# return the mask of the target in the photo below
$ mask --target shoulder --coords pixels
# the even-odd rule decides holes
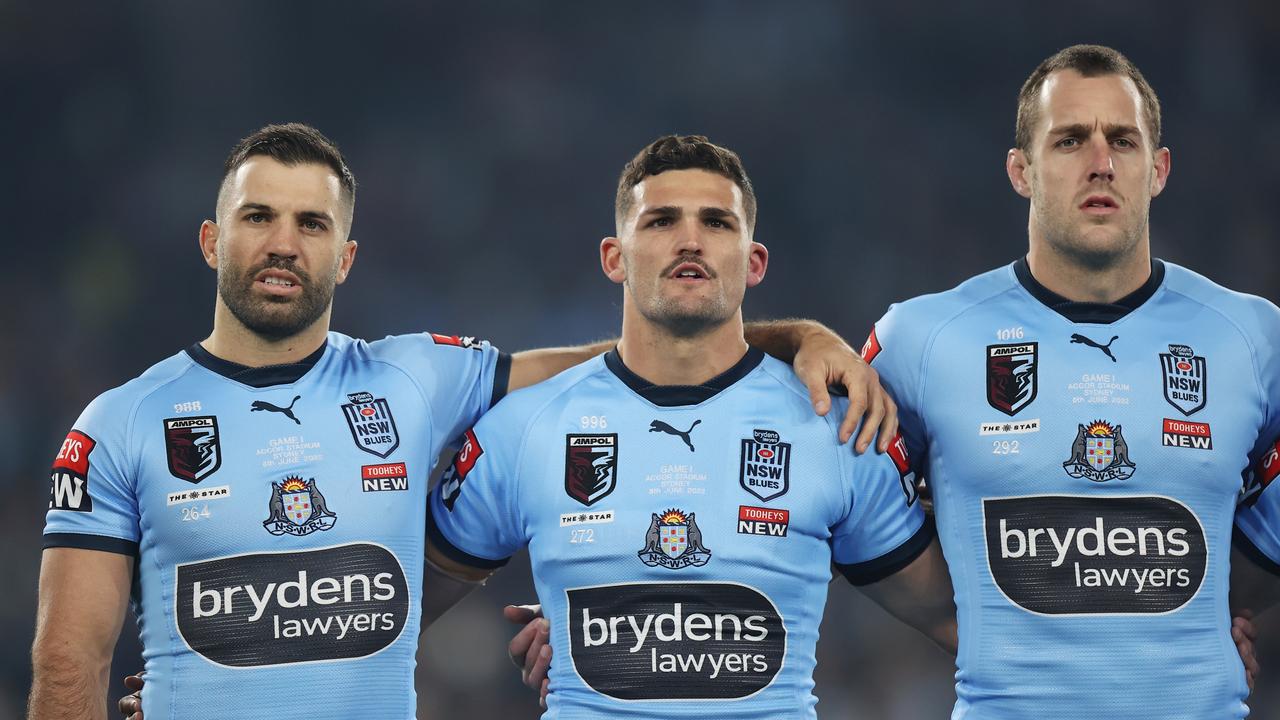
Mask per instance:
[[[884,323],[909,326],[918,331],[922,329],[935,329],[952,321],[974,307],[984,304],[1015,290],[1019,286],[1011,265],[1006,265],[973,277],[946,291],[918,296],[892,305],[877,327]]]
[[[579,393],[585,391],[585,385],[593,378],[609,373],[601,354],[577,365],[573,366],[542,382],[514,391],[507,395],[483,416],[480,422],[487,425],[499,422],[512,423],[527,422],[566,403]]]
[[[197,366],[185,351],[181,351],[153,365],[136,378],[106,391],[98,396],[89,404],[85,414],[99,417],[110,416],[114,421],[118,421],[131,414],[133,410],[159,390],[183,378]]]
[[[1251,345],[1256,345],[1259,341],[1280,342],[1280,308],[1265,298],[1235,291],[1220,285],[1200,274],[1181,266],[1165,261],[1166,275],[1165,288],[1184,299],[1200,305],[1215,312],[1237,327]]]

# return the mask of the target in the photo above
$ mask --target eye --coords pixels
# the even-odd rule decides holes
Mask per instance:
[[[248,222],[255,224],[261,224],[268,221],[269,219],[267,215],[259,212],[248,214],[245,218]]]
[[[1137,146],[1136,144],[1127,138],[1116,138],[1113,142],[1114,145],[1120,148],[1127,149],[1131,149]]]
[[[651,221],[648,225],[648,227],[667,227],[671,225],[672,221],[671,217],[659,216]]]
[[[324,224],[316,220],[307,220],[302,223],[303,228],[311,232],[322,232],[327,229]]]
[[[1072,137],[1066,137],[1056,143],[1056,147],[1069,148],[1073,148],[1078,146],[1080,142],[1078,138]]]
[[[731,229],[729,225],[725,220],[718,218],[708,218],[705,223],[707,226],[718,229]]]

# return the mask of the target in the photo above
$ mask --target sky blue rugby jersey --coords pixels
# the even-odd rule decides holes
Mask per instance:
[[[149,720],[227,718],[248,710],[253,717],[412,718],[415,714],[413,670],[418,637],[428,473],[441,452],[505,391],[509,359],[484,342],[427,334],[399,336],[369,343],[331,332],[324,347],[299,364],[248,369],[216,358],[196,345],[151,367],[144,375],[95,399],[77,421],[55,458],[44,544],[125,553],[138,558],[133,600],[143,642],[146,676],[143,711]]]
[[[814,717],[813,657],[833,559],[852,582],[863,584],[883,578],[912,561],[932,540],[933,532],[897,466],[908,467],[905,455],[856,454],[836,438],[845,403],[839,400],[826,418],[814,415],[805,389],[788,366],[753,349],[729,371],[701,386],[653,386],[626,369],[615,351],[577,366],[538,386],[514,393],[468,432],[462,448],[430,500],[428,536],[460,563],[492,568],[528,545],[539,598],[551,623],[552,663],[548,717],[774,718]]]
[[[1239,718],[1247,714],[1243,668],[1229,634],[1228,576],[1234,514],[1246,484],[1262,484],[1254,469],[1280,433],[1280,311],[1267,301],[1229,291],[1177,265],[1155,261],[1149,283],[1114,305],[1073,303],[1055,295],[1032,279],[1025,259],[974,278],[950,291],[898,303],[877,323],[864,351],[897,401],[911,456],[933,491],[939,534],[956,591],[960,634],[955,719],[1096,718]],[[1277,490],[1270,490],[1250,509],[1254,541],[1276,559]]]

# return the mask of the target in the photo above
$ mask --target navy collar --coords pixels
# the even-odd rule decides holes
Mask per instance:
[[[198,343],[193,344],[185,350],[193,361],[209,370],[232,380],[257,388],[294,383],[304,376],[322,357],[327,347],[327,340],[317,350],[299,361],[292,363],[252,367],[229,361],[212,355]]]
[[[1096,303],[1071,301],[1046,288],[1033,277],[1025,256],[1014,263],[1014,272],[1019,282],[1030,294],[1047,307],[1065,317],[1073,323],[1108,324],[1118,321],[1150,299],[1162,284],[1165,274],[1165,267],[1162,261],[1152,258],[1150,277],[1140,288],[1113,303]]]
[[[656,385],[636,374],[626,367],[615,347],[604,356],[605,365],[629,388],[653,404],[663,407],[669,407],[699,404],[713,397],[747,375],[763,361],[764,352],[752,346],[737,363],[721,374],[699,385]]]

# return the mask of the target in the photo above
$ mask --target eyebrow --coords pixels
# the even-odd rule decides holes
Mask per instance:
[[[1092,133],[1094,126],[1083,123],[1076,123],[1052,128],[1048,131],[1051,136],[1086,136]],[[1115,137],[1125,135],[1141,135],[1140,129],[1133,125],[1108,123],[1102,125],[1103,134],[1107,137]]]
[[[296,213],[299,220],[318,220],[333,224],[333,219],[329,214],[322,211],[307,210]],[[277,210],[266,204],[248,202],[241,205],[237,212],[242,213],[246,211],[254,211],[275,215]]]
[[[699,217],[705,219],[731,219],[735,221],[739,220],[738,216],[733,211],[718,207],[701,207],[698,212]],[[684,213],[683,208],[676,206],[660,206],[647,209],[639,217],[656,216],[682,217]]]

